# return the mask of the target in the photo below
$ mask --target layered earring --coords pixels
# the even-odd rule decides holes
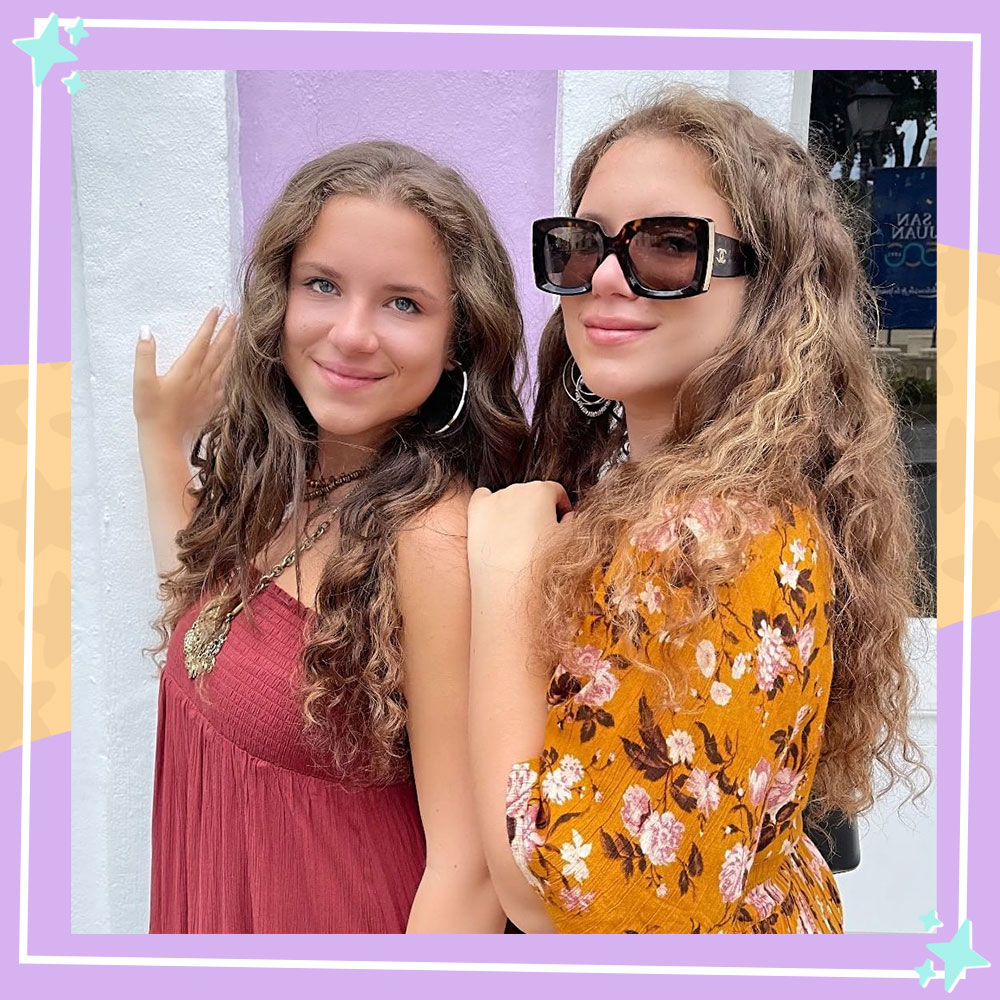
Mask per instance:
[[[582,372],[571,355],[567,360],[562,371],[562,385],[567,395],[577,406],[584,415],[592,419],[602,415],[611,407],[613,401],[605,398],[595,393],[587,387],[583,380]]]

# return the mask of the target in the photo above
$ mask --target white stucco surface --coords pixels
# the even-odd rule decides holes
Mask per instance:
[[[557,132],[557,175],[555,179],[554,200],[557,214],[567,210],[567,186],[572,162],[582,145],[599,130],[612,122],[633,104],[662,86],[675,83],[692,84],[715,96],[732,98],[740,101],[784,131],[806,144],[812,71],[684,70],[635,71],[631,70],[579,71],[566,70],[560,74],[560,114]]]
[[[83,72],[86,86],[73,101],[74,254],[72,356],[72,687],[72,928],[74,932],[142,932],[147,924],[151,784],[156,705],[155,666],[141,651],[156,638],[149,625],[157,611],[156,588],[131,407],[132,358],[139,324],[148,323],[156,333],[160,371],[176,357],[208,308],[229,298],[240,226],[233,111],[229,82],[223,72]]]

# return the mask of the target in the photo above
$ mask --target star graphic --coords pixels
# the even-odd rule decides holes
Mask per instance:
[[[33,61],[35,86],[40,86],[54,64],[61,62],[74,61],[78,59],[77,55],[59,44],[59,29],[57,15],[53,13],[40,36],[35,38],[15,39],[14,44],[29,54]]]
[[[927,959],[923,965],[914,969],[918,976],[921,987],[926,987],[927,983],[936,976],[935,970],[933,965],[931,959]]]
[[[65,84],[71,97],[79,91],[84,89],[85,85],[78,71],[75,71],[65,78],[61,78],[61,82]]]
[[[76,23],[66,30],[72,45],[75,46],[82,40],[89,37],[89,33],[85,30],[81,16]]]
[[[923,924],[925,932],[930,932],[944,925],[937,916],[936,910],[932,909],[927,913],[919,916],[919,918]]]
[[[926,945],[927,949],[945,961],[945,990],[950,992],[967,969],[990,966],[990,962],[974,951],[971,945],[972,924],[967,918],[957,930],[951,941]]]

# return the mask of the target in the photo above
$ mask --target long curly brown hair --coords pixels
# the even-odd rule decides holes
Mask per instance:
[[[528,430],[518,393],[525,371],[522,322],[510,260],[483,204],[458,172],[409,147],[386,140],[347,145],[309,162],[295,173],[261,224],[242,272],[242,302],[222,409],[202,433],[194,449],[196,507],[189,526],[177,535],[180,565],[160,586],[165,608],[157,626],[164,644],[186,610],[205,595],[225,589],[228,609],[249,598],[257,582],[254,564],[290,516],[300,528],[305,525],[304,482],[316,465],[318,428],[285,370],[280,355],[291,259],[296,245],[307,238],[325,202],[337,194],[352,194],[410,207],[430,222],[449,262],[453,290],[450,356],[469,375],[466,404],[454,427],[437,436],[457,408],[462,383],[448,370],[419,412],[403,418],[375,456],[372,471],[339,503],[339,553],[326,564],[315,596],[314,615],[303,653],[305,676],[302,694],[305,727],[318,761],[355,783],[380,784],[397,780],[408,769],[402,675],[401,620],[396,593],[395,544],[400,529],[458,488],[482,486],[496,489],[522,477]]]
[[[815,514],[833,556],[836,595],[832,626],[835,670],[811,810],[816,818],[835,808],[853,817],[897,778],[917,792],[927,773],[907,726],[914,685],[901,647],[907,618],[913,615],[921,580],[915,552],[916,525],[894,409],[873,356],[874,302],[831,182],[815,159],[793,140],[738,103],[710,97],[690,88],[671,88],[655,96],[586,143],[574,163],[570,179],[570,203],[575,214],[597,162],[614,143],[627,136],[673,136],[705,153],[715,187],[731,208],[737,229],[756,252],[760,270],[748,279],[742,311],[731,339],[687,376],[677,394],[672,425],[654,452],[642,461],[619,462],[628,442],[620,408],[592,420],[582,415],[563,390],[561,373],[569,355],[560,311],[556,310],[543,331],[539,354],[539,393],[533,417],[531,477],[561,481],[578,505],[576,518],[538,561],[542,588],[538,633],[549,664],[555,664],[572,640],[565,627],[569,610],[590,607],[592,575],[618,552],[614,580],[623,585],[636,568],[625,541],[673,510],[680,522],[686,510],[710,498],[721,525],[708,546],[689,536],[673,556],[682,561],[683,600],[673,601],[671,628],[683,629],[711,612],[718,586],[734,575],[742,549],[767,515],[792,502]]]

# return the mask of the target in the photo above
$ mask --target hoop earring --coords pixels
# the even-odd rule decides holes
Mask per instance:
[[[612,404],[612,400],[603,397],[591,391],[583,381],[582,373],[571,355],[567,360],[562,371],[562,383],[564,391],[586,417],[593,419],[605,413]],[[571,364],[576,371],[575,375],[569,372]],[[567,373],[573,388],[567,384]]]
[[[460,415],[466,403],[468,387],[468,377],[467,373],[464,369],[460,369],[462,374],[463,382],[461,397],[457,408],[449,421],[443,426],[437,430],[433,431],[433,434],[439,435],[445,432],[453,426]]]

